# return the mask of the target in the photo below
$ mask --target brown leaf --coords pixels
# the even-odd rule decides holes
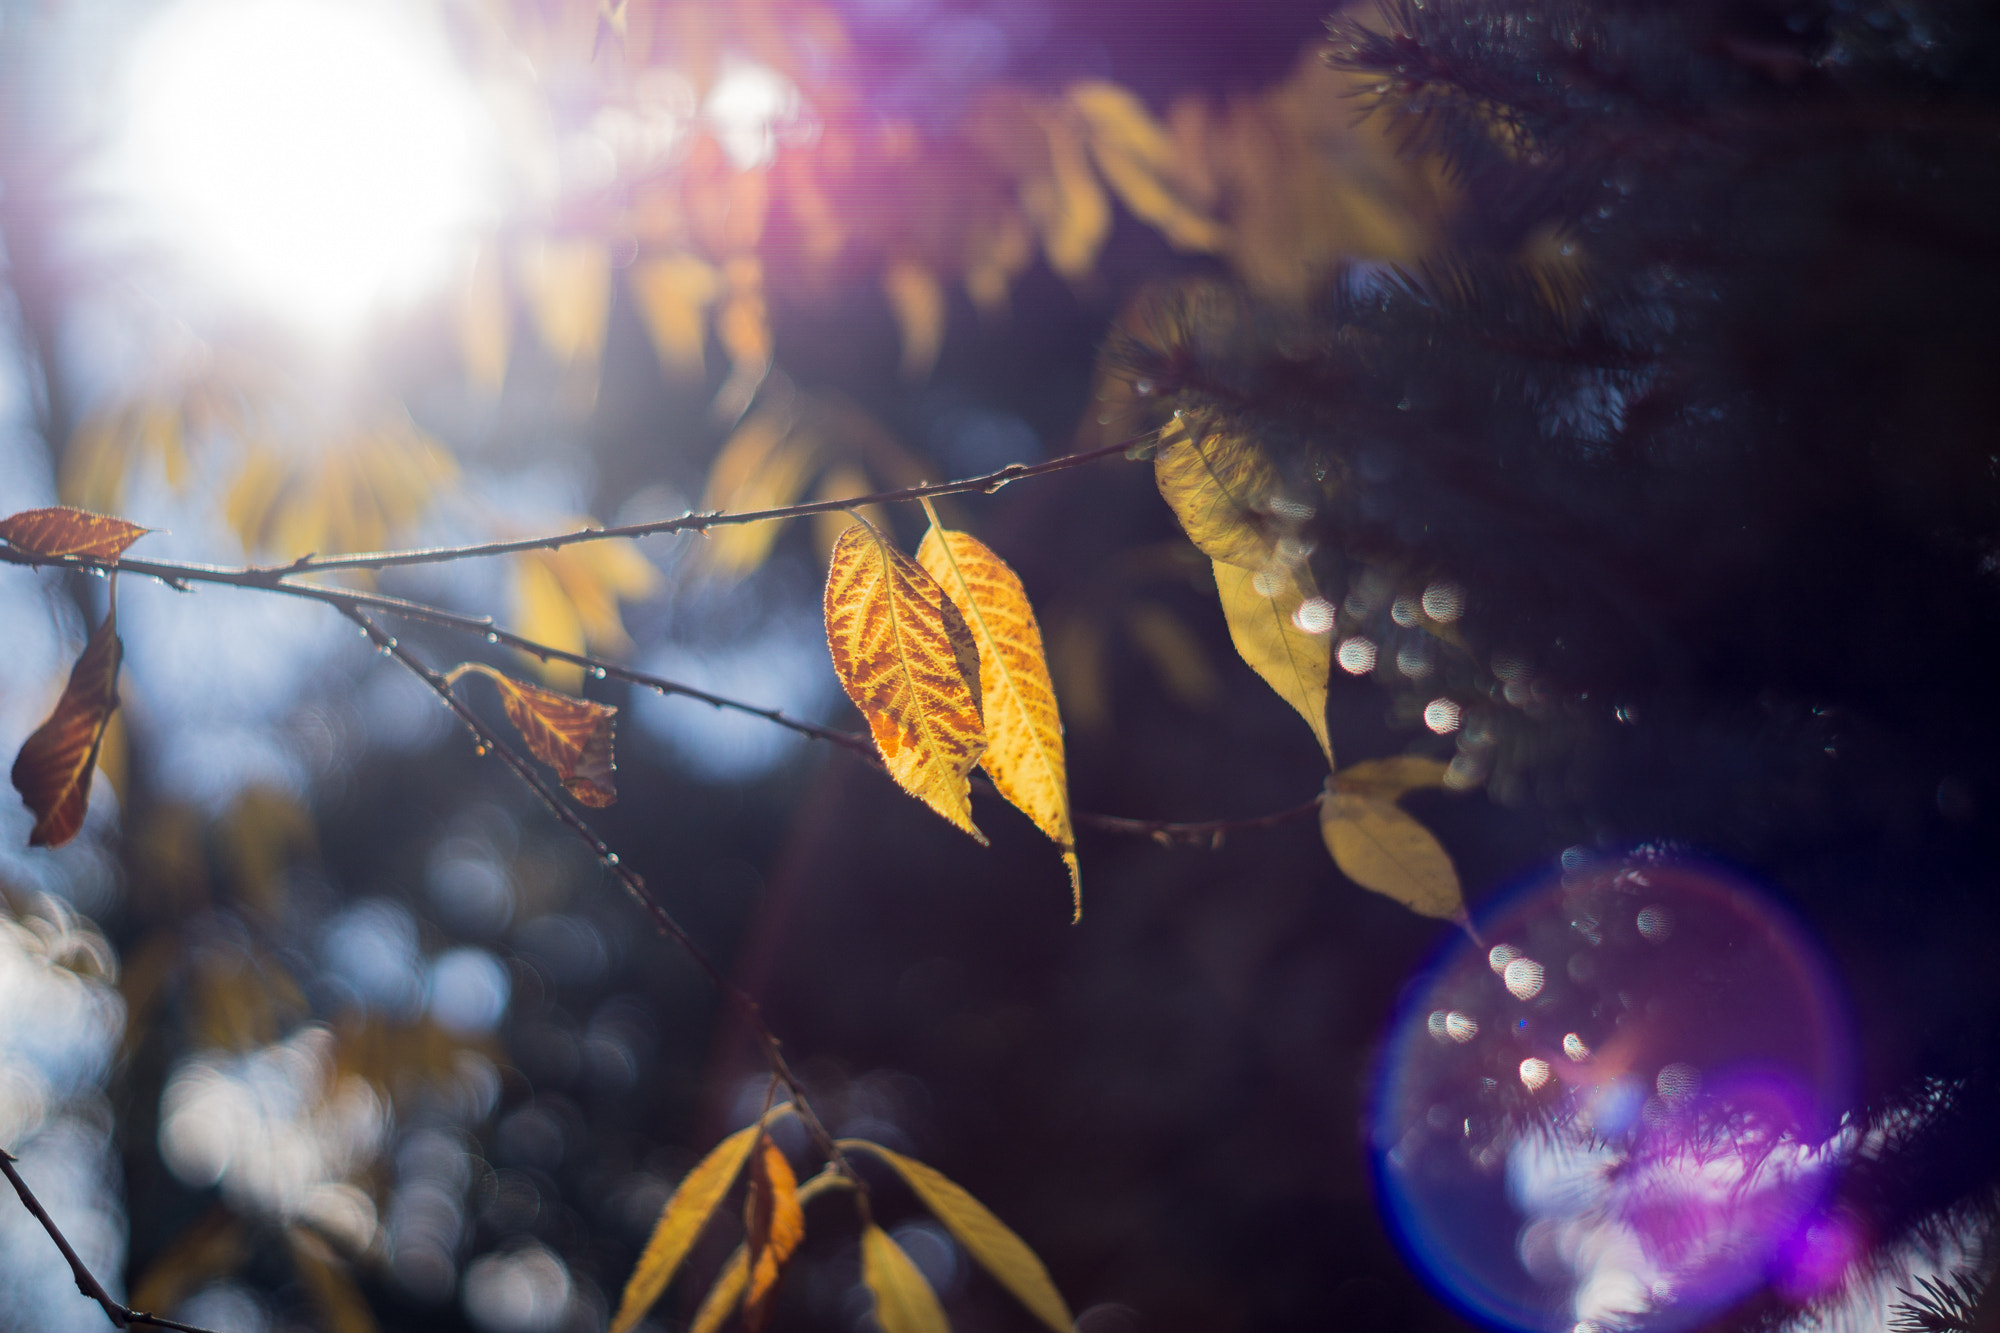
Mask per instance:
[[[982,713],[979,648],[961,613],[932,577],[873,527],[861,522],[841,533],[831,559],[824,606],[830,652],[843,688],[866,718],[890,774],[907,791],[985,846],[987,840],[972,823],[968,775],[988,747]]]
[[[767,1135],[752,1159],[746,1211],[748,1290],[742,1300],[744,1333],[761,1333],[774,1309],[777,1286],[793,1253],[805,1237],[805,1223],[795,1175],[787,1159]]]
[[[468,671],[484,675],[497,685],[506,714],[534,757],[556,770],[569,794],[584,804],[602,809],[615,801],[613,745],[616,708],[520,682],[480,663],[465,663],[446,676],[452,683]]]
[[[0,537],[19,551],[42,556],[80,555],[113,560],[142,535],[152,531],[124,520],[61,506],[22,511],[0,521]]]
[[[115,630],[115,604],[97,628],[73,668],[68,682],[52,714],[23,744],[12,770],[12,782],[36,817],[29,841],[30,846],[62,846],[80,830],[87,809],[89,790],[105,730],[118,704],[116,682],[123,649]]]

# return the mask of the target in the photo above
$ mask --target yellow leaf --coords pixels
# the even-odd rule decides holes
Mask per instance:
[[[1037,115],[1048,141],[1049,176],[1023,183],[1022,206],[1041,234],[1044,252],[1053,271],[1075,281],[1088,274],[1111,229],[1110,207],[1095,176],[1090,169],[1083,140],[1071,119],[1055,111],[1047,111]]]
[[[746,1242],[750,1272],[748,1288],[743,1298],[743,1327],[746,1333],[759,1333],[768,1323],[784,1268],[805,1236],[805,1222],[794,1172],[783,1154],[767,1135],[753,1160],[749,1194],[746,1200]]]
[[[497,246],[491,242],[482,245],[467,278],[460,305],[460,351],[470,386],[489,396],[498,395],[503,387],[510,354],[511,332],[511,313]]]
[[[1337,779],[1320,806],[1323,839],[1341,872],[1365,888],[1386,895],[1427,917],[1463,920],[1465,903],[1451,858],[1429,831],[1387,797],[1341,790]]]
[[[1219,248],[1224,238],[1219,226],[1182,197],[1170,182],[1177,174],[1176,152],[1171,138],[1135,95],[1113,84],[1093,81],[1073,86],[1068,95],[1088,126],[1092,154],[1105,178],[1134,215],[1155,227],[1177,248],[1205,252]]]
[[[584,650],[582,626],[576,610],[546,558],[555,552],[530,552],[514,558],[512,623],[519,634],[541,644],[575,654]],[[543,679],[565,690],[580,690],[583,670],[573,663],[531,658]]]
[[[286,1228],[286,1236],[295,1265],[322,1318],[323,1325],[333,1333],[374,1333],[377,1327],[365,1299],[342,1262],[319,1237],[297,1226]]]
[[[967,240],[967,253],[964,280],[968,294],[982,313],[993,316],[1006,308],[1009,289],[1014,279],[1027,268],[1033,257],[1033,238],[1024,220],[1009,209],[995,219],[975,223]]]
[[[668,374],[684,378],[698,378],[704,371],[707,311],[722,287],[716,268],[692,254],[676,254],[650,259],[634,267],[628,280],[661,362]]]
[[[1447,763],[1433,758],[1413,755],[1403,755],[1357,763],[1335,774],[1332,780],[1335,790],[1387,800],[1394,800],[1414,789],[1446,786]]]
[[[883,290],[898,324],[902,346],[902,372],[907,378],[920,379],[928,375],[937,359],[945,329],[946,309],[944,293],[934,273],[924,265],[909,261],[897,261],[887,266],[882,275]]]
[[[797,502],[810,477],[816,454],[811,439],[792,430],[789,416],[775,411],[760,411],[747,418],[729,438],[711,466],[701,504],[703,512],[742,513],[784,507]],[[707,566],[720,573],[740,578],[756,570],[767,558],[784,520],[726,526],[712,531],[704,549]]]
[[[1273,517],[1272,501],[1281,501],[1279,475],[1260,449],[1247,439],[1219,432],[1205,432],[1178,412],[1161,431],[1155,458],[1156,485],[1196,547],[1214,560],[1248,569],[1260,569],[1271,563],[1284,525]]]
[[[1213,562],[1219,597],[1233,642],[1242,658],[1288,703],[1304,717],[1332,767],[1333,753],[1325,715],[1332,651],[1333,608],[1320,595],[1309,571],[1303,565],[1289,570],[1277,565],[1255,572],[1217,560]]]
[[[522,285],[543,344],[558,363],[595,362],[604,342],[610,295],[610,255],[602,241],[579,237],[544,240],[527,249],[521,257]]]
[[[1071,878],[1075,915],[1081,917],[1080,877],[1069,810],[1062,725],[1037,621],[1020,579],[1007,564],[970,534],[942,529],[931,512],[932,524],[919,548],[918,562],[944,590],[972,632],[978,647],[980,689],[988,747],[979,761],[1002,796],[1021,810],[1060,847]]]
[[[734,1311],[740,1302],[748,1282],[749,1271],[748,1248],[740,1243],[733,1251],[711,1288],[704,1298],[689,1328],[689,1333],[715,1333]]]
[[[968,775],[988,746],[982,719],[979,653],[975,639],[956,606],[923,568],[895,548],[884,534],[864,523],[843,531],[833,550],[825,594],[825,620],[833,663],[845,691],[866,718],[890,774],[904,789],[985,846],[987,840],[972,823]]]
[[[949,1333],[949,1324],[936,1297],[912,1261],[886,1232],[872,1223],[864,1227],[861,1243],[863,1281],[873,1297],[875,1318],[884,1333]]]
[[[972,1257],[1055,1333],[1071,1333],[1074,1319],[1039,1258],[1026,1243],[971,1194],[932,1167],[866,1140],[841,1140],[839,1146],[846,1151],[871,1153],[893,1169]]]
[[[628,1333],[656,1302],[737,1177],[764,1130],[761,1123],[746,1126],[727,1137],[687,1174],[667,1203],[627,1283],[610,1333]]]

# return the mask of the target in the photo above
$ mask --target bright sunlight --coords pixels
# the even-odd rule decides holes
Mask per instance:
[[[335,338],[356,333],[371,315],[411,302],[448,279],[458,244],[489,206],[487,128],[478,102],[439,33],[420,22],[423,7],[354,0],[185,0],[165,14],[135,52],[123,172],[135,200],[204,276],[237,297],[308,332]]]

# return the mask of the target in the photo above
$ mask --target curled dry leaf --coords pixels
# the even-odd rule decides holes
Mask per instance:
[[[1319,600],[1318,588],[1306,566],[1286,569],[1279,565],[1255,572],[1215,560],[1214,572],[1221,603],[1233,642],[1243,659],[1307,721],[1331,768],[1334,761],[1326,717],[1328,683],[1332,658],[1331,609],[1327,607],[1325,629],[1315,629],[1316,619],[1306,612],[1308,603]]]
[[[905,790],[984,845],[987,840],[972,822],[968,776],[988,747],[982,712],[980,655],[977,643],[957,607],[925,570],[893,546],[886,535],[863,522],[844,530],[834,546],[825,593],[825,620],[832,659],[843,688],[867,720],[889,773]]]
[[[1034,1251],[970,1193],[934,1168],[874,1143],[857,1139],[839,1141],[843,1151],[869,1153],[891,1167],[974,1260],[1021,1301],[1035,1316],[1056,1333],[1070,1333],[1074,1322],[1071,1313]]]
[[[24,743],[12,768],[12,782],[36,817],[29,839],[30,846],[62,846],[80,831],[87,810],[89,790],[103,736],[118,704],[116,685],[123,647],[115,631],[115,600],[111,611],[97,627],[74,666],[53,713]]]
[[[452,683],[466,673],[478,673],[492,680],[499,691],[505,713],[535,758],[556,771],[569,795],[586,805],[602,809],[616,801],[613,748],[616,707],[580,699],[515,680],[483,664],[465,662],[446,676]]]
[[[1456,871],[1447,852],[1427,829],[1386,796],[1342,789],[1339,778],[1329,780],[1329,790],[1321,805],[1321,826],[1324,842],[1340,870],[1356,883],[1399,902],[1422,915],[1445,920],[1464,920],[1464,903]]]
[[[731,1186],[763,1133],[762,1123],[747,1126],[726,1138],[687,1174],[668,1201],[625,1288],[618,1311],[611,1324],[611,1333],[630,1333],[658,1299]]]
[[[786,1158],[767,1135],[752,1160],[745,1219],[748,1275],[748,1289],[742,1300],[744,1333],[759,1333],[767,1325],[775,1303],[777,1286],[790,1259],[805,1237],[805,1222],[794,1172]]]
[[[884,1333],[949,1333],[949,1324],[939,1303],[920,1271],[893,1239],[878,1226],[871,1223],[865,1226],[861,1237],[862,1279],[873,1297],[875,1318]]]
[[[0,521],[0,537],[17,550],[40,556],[78,555],[103,559],[115,559],[137,539],[152,530],[119,519],[69,507],[56,506],[19,512]]]
[[[1256,570],[1274,559],[1280,527],[1267,508],[1281,488],[1276,470],[1258,447],[1242,437],[1218,432],[1206,432],[1179,412],[1161,431],[1154,457],[1157,486],[1195,546],[1218,562]]]
[[[1006,563],[970,534],[940,528],[934,515],[918,552],[918,563],[937,581],[971,630],[977,644],[981,695],[988,747],[979,761],[1003,797],[1020,809],[1060,847],[1071,878],[1075,914],[1081,917],[1080,878],[1069,809],[1062,724],[1037,622],[1020,579]]]

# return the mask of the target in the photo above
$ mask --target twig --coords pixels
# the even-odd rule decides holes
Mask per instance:
[[[1150,437],[1151,433],[1032,465],[1015,463],[981,476],[840,499],[824,500],[762,510],[733,513],[690,513],[677,518],[610,527],[584,529],[568,533],[472,545],[352,554],[321,558],[309,555],[282,566],[250,567],[246,572],[273,578],[305,573],[353,569],[378,570],[384,568],[554,549],[578,543],[623,537],[629,538],[791,518],[845,510],[873,504],[887,504],[976,491],[991,493],[1014,481],[1050,474],[1129,452]]]
[[[122,1328],[138,1325],[174,1330],[178,1333],[212,1333],[206,1329],[135,1310],[116,1301],[90,1271],[14,1166],[16,1157],[0,1148],[0,1173],[4,1173],[27,1209],[43,1227],[67,1261],[79,1291],[99,1304],[115,1327]]]
[[[1252,817],[1191,822],[1153,821],[1078,812],[1073,818],[1078,824],[1102,831],[1149,836],[1163,846],[1207,844],[1211,849],[1219,849],[1228,833],[1271,828],[1315,814],[1320,807],[1321,795],[1317,794],[1304,803],[1267,815]]]
[[[560,823],[586,844],[604,868],[612,874],[660,932],[687,953],[718,992],[748,1023],[774,1076],[789,1090],[802,1122],[825,1159],[856,1179],[858,1189],[865,1188],[816,1112],[782,1052],[781,1043],[765,1023],[755,999],[734,984],[646,886],[644,881],[543,778],[532,763],[456,696],[445,676],[429,667],[354,606],[340,608],[379,647],[429,686],[471,732],[479,748],[496,753]]]

